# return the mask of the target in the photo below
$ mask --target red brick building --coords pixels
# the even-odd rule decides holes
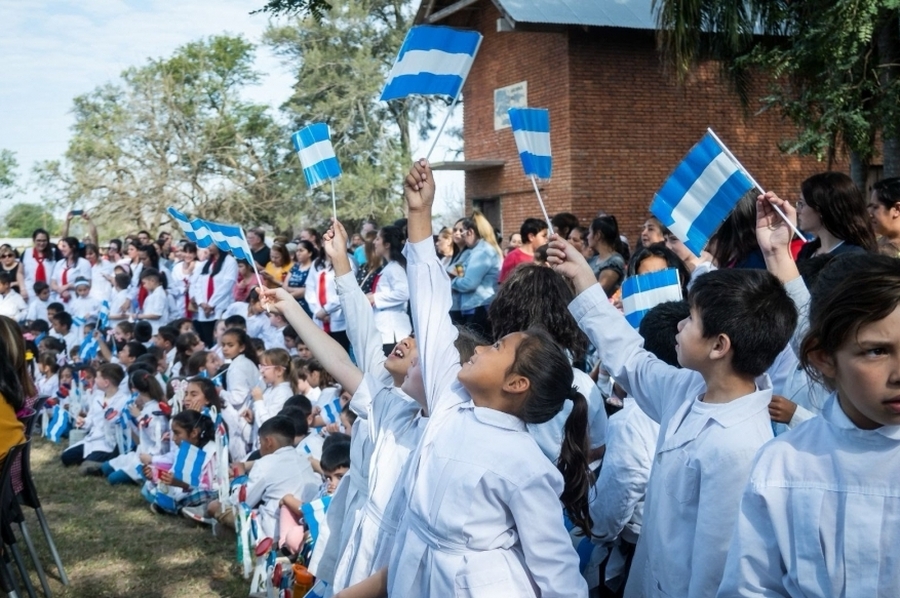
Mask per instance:
[[[760,184],[792,200],[797,197],[801,180],[827,167],[821,162],[780,153],[778,143],[793,136],[793,126],[773,112],[755,114],[759,106],[744,107],[720,75],[717,63],[703,63],[689,81],[680,85],[666,72],[656,49],[650,0],[423,0],[415,21],[477,30],[485,37],[463,90],[465,162],[438,164],[438,169],[465,170],[466,208],[479,207],[506,236],[517,230],[524,218],[541,214],[530,180],[524,176],[511,129],[500,121],[509,101],[550,110],[553,177],[541,189],[549,214],[571,211],[587,225],[600,209],[616,215],[623,233],[635,241],[656,191],[690,148],[711,126]],[[762,97],[766,87],[762,81],[750,98]]]

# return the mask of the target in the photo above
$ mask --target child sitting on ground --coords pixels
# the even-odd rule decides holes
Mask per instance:
[[[116,436],[116,423],[128,397],[127,393],[119,388],[125,376],[124,370],[118,364],[103,364],[98,370],[95,379],[95,391],[90,400],[87,417],[77,417],[75,421],[76,428],[84,429],[87,434],[82,442],[72,445],[62,453],[61,459],[64,466],[81,465],[79,472],[85,475],[98,474],[103,463],[117,456]]]

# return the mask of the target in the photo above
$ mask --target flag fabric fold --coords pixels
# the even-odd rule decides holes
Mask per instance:
[[[182,230],[186,237],[200,247],[205,248],[215,244],[221,251],[230,252],[237,260],[244,260],[253,264],[253,256],[241,226],[222,224],[197,218],[191,219],[174,207],[170,207],[166,210]]]
[[[97,357],[99,350],[99,340],[92,337],[82,342],[79,353],[79,359],[83,362],[89,362]]]
[[[508,113],[515,140],[526,176],[535,176],[542,179],[549,179],[552,171],[552,158],[550,142],[550,133],[549,110],[541,108],[509,108]]]
[[[320,531],[327,526],[326,519],[326,514],[331,501],[331,496],[326,496],[301,505],[301,510],[303,514],[304,521],[310,534],[311,545],[314,545],[320,534]]]
[[[711,133],[707,133],[691,150],[666,181],[655,197],[649,210],[696,255],[700,255],[712,235],[734,208],[743,195],[755,187],[741,167],[716,140]]]
[[[622,285],[622,303],[624,314],[628,322],[636,329],[647,312],[660,303],[671,301],[680,301],[683,297],[681,284],[677,268],[671,268],[663,270],[635,276],[626,279]]]
[[[58,444],[70,429],[70,416],[68,412],[59,405],[53,407],[52,414],[48,424],[46,437],[51,441]]]
[[[307,185],[311,188],[316,188],[328,181],[339,178],[342,172],[340,165],[336,157],[330,138],[330,129],[326,123],[314,123],[293,134],[291,138],[295,149],[299,155]]]
[[[110,310],[109,300],[102,300],[101,305],[98,317],[98,329],[102,331],[106,329],[108,326]]]
[[[172,470],[173,477],[178,480],[185,482],[193,488],[199,487],[201,483],[203,468],[207,454],[199,448],[186,441],[181,441]]]
[[[420,25],[410,29],[404,41],[384,87],[380,99],[385,101],[415,95],[443,95],[456,98],[464,83],[474,60],[482,39],[481,33],[473,31],[464,31],[442,26]]]

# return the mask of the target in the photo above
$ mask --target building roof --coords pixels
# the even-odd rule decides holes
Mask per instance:
[[[656,29],[656,20],[652,6],[652,0],[492,0],[496,6],[513,25],[518,23],[592,26],[652,30]]]

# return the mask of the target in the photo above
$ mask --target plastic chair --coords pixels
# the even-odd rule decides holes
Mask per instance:
[[[30,598],[37,598],[13,532],[12,525],[21,513],[12,487],[11,474],[13,464],[30,444],[30,439],[26,442],[12,447],[6,456],[0,476],[0,538],[4,547],[4,556],[7,550],[12,556],[27,592]],[[15,580],[6,557],[3,561],[4,576],[11,582],[13,587],[12,592],[16,592],[15,585]]]
[[[24,486],[22,490],[18,495],[19,504],[29,507],[35,511],[40,526],[55,564],[59,572],[60,580],[63,585],[69,585],[69,580],[51,534],[50,528],[42,509],[32,474],[30,454],[31,454],[31,443],[29,440],[25,445],[22,455],[22,479]],[[30,544],[30,533],[25,541]],[[28,533],[26,528],[23,532],[23,537]],[[41,578],[42,586],[46,580]],[[47,590],[45,585],[45,595]]]

